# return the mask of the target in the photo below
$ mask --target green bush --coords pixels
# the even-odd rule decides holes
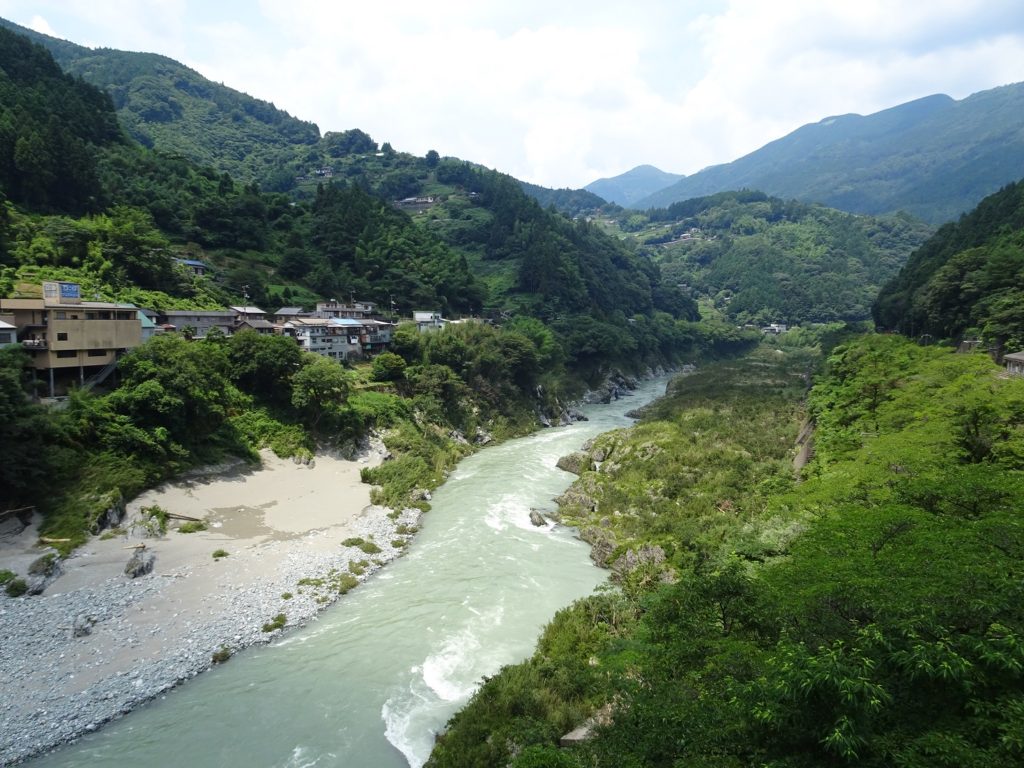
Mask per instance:
[[[229,647],[222,645],[219,649],[212,654],[212,662],[215,664],[220,664],[226,662],[232,656],[233,652]]]
[[[186,521],[178,527],[178,532],[185,534],[208,530],[208,524],[204,521]]]
[[[0,569],[0,586],[5,585],[16,577],[16,575],[14,572],[7,569]]]
[[[262,631],[266,633],[272,632],[276,630],[281,629],[286,625],[287,619],[286,614],[280,613],[269,622],[265,623],[262,627]]]
[[[219,548],[212,553],[212,557],[216,560],[229,556],[229,552],[223,549]]]
[[[379,546],[373,542],[365,541],[358,545],[358,546],[364,553],[369,554],[376,554],[382,551]]]
[[[28,588],[26,581],[22,578],[16,577],[7,582],[5,590],[7,595],[11,597],[18,597],[25,594],[27,592]]]

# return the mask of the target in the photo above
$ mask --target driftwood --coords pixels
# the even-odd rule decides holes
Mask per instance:
[[[35,512],[35,506],[25,506],[20,508],[13,508],[0,512],[0,520],[6,519],[8,517],[16,515],[20,516],[20,513],[31,511]]]
[[[69,538],[57,538],[43,537],[39,537],[39,541],[49,544],[62,543],[66,543],[72,540]]]
[[[200,518],[193,517],[177,513],[166,512],[166,517],[170,519],[181,520],[195,522],[203,522]]]
[[[147,548],[145,542],[133,545],[123,546],[122,549],[128,549],[143,550]]]

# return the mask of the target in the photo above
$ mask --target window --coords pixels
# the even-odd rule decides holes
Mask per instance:
[[[101,349],[92,349],[87,351],[87,357],[104,357],[108,354],[107,350]]]
[[[11,332],[0,332],[0,344],[10,344],[13,340]]]
[[[77,351],[73,350],[61,350],[56,353],[57,358],[67,359],[68,358],[73,358],[77,357]]]
[[[67,318],[67,313],[64,311],[56,311],[55,315],[57,320],[63,320]]]
[[[67,341],[68,339],[68,333],[66,332],[58,332],[57,335],[57,341]]]

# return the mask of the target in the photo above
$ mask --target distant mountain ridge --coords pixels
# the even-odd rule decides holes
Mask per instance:
[[[734,189],[757,189],[776,196],[815,202],[856,213],[883,214],[903,210],[935,225],[950,220],[973,208],[982,198],[1021,176],[1024,164],[1024,82],[982,91],[958,101],[944,95],[928,96],[866,116],[852,114],[835,116],[807,125],[731,163],[709,167],[636,202],[637,209],[661,208],[682,200]]]
[[[598,179],[583,188],[609,201],[624,207],[631,207],[639,201],[685,178],[683,175],[666,172],[645,163],[615,177]]]

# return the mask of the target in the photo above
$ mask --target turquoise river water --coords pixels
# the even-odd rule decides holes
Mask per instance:
[[[541,629],[558,610],[606,581],[607,573],[591,565],[588,546],[562,527],[534,528],[528,520],[530,508],[554,509],[553,499],[575,478],[555,467],[556,460],[597,434],[633,423],[624,413],[664,393],[665,379],[646,381],[633,397],[583,409],[590,421],[551,429],[485,449],[462,461],[434,497],[407,555],[393,563],[307,625],[270,645],[255,647],[71,745],[29,763],[34,768],[176,766],[192,768],[238,766],[249,768],[419,768],[429,755],[435,735],[470,696],[483,677],[531,654]]]

